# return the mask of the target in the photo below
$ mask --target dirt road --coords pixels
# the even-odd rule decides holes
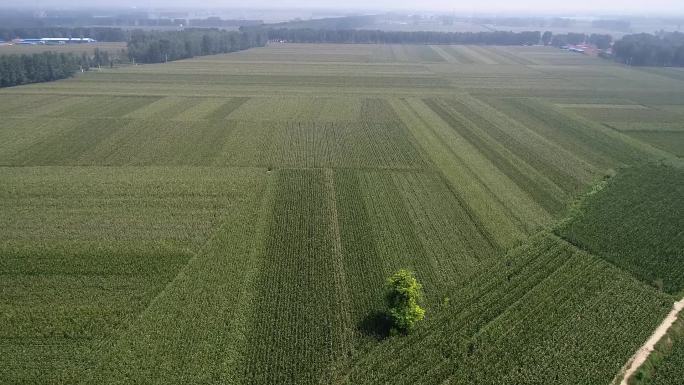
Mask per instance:
[[[666,333],[671,326],[676,320],[679,313],[684,307],[684,297],[683,299],[675,303],[672,310],[646,342],[632,357],[627,363],[621,372],[624,374],[620,383],[620,385],[627,385],[629,379],[646,360],[654,349],[655,346]]]

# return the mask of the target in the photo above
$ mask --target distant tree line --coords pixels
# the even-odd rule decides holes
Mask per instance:
[[[341,30],[362,29],[364,27],[374,23],[378,16],[374,15],[365,15],[361,16],[353,16],[335,17],[306,20],[301,20],[297,19],[285,22],[269,24],[268,27],[276,29],[284,28],[291,29],[312,29],[316,30],[320,29],[331,30]]]
[[[112,12],[104,10],[97,11],[89,10],[47,10],[41,17],[37,17],[30,11],[4,9],[0,14],[0,25],[6,28],[11,27],[36,28],[63,27],[162,27],[177,27],[181,24],[186,26],[205,27],[229,27],[252,26],[264,24],[262,20],[226,20],[215,17],[209,17],[205,19],[189,19],[186,12],[168,12],[166,17],[150,17],[147,11],[137,10],[126,10],[120,9]]]
[[[114,65],[126,61],[123,59],[127,56],[125,50],[123,50],[118,53],[113,53],[95,48],[92,55],[84,52],[81,55],[79,63],[81,70],[87,71],[91,68],[97,67],[100,68],[104,66],[109,67],[114,67]]]
[[[279,28],[279,29],[268,29],[268,40],[284,41],[296,43],[368,43],[391,44],[470,44],[497,45],[530,45],[539,44],[542,35],[539,31],[517,32],[502,31],[482,32],[444,32],[422,31],[409,32],[405,31],[357,30],[352,29],[342,30],[312,29],[308,28],[298,29]]]
[[[187,29],[183,31],[147,31],[137,30],[133,32],[127,46],[129,59],[139,63],[157,63],[208,55],[233,52],[250,48],[264,46],[267,40],[265,32],[257,28],[240,31],[227,31],[215,29]]]
[[[30,55],[6,55],[0,56],[0,87],[6,87],[39,82],[44,82],[66,78],[74,75],[80,68],[80,58],[72,53],[64,53],[44,52]]]
[[[117,52],[110,52],[95,48],[92,53],[83,52],[80,56],[74,53],[64,53],[48,52],[19,55],[15,54],[9,55],[0,55],[0,87],[6,87],[32,83],[52,81],[70,77],[80,71],[87,71],[93,68],[106,66],[111,67],[120,63],[125,56],[125,51]]]
[[[589,35],[582,33],[552,34],[548,31],[542,35],[543,44],[548,45],[552,45],[558,47],[569,45],[574,45],[586,43],[593,45],[600,49],[609,49],[613,41],[612,35],[606,34],[593,34]]]
[[[140,63],[156,63],[181,59],[197,56],[232,52],[265,45],[266,33],[258,29],[246,31],[226,31],[202,29],[169,32],[136,30],[132,32],[127,51],[118,54]],[[46,52],[29,55],[0,55],[0,88],[31,83],[52,81],[73,76],[77,71],[87,71],[91,68],[106,66],[113,67],[115,62],[120,62],[124,58],[95,47],[93,54],[83,53],[79,56],[73,53],[64,53]]]
[[[613,53],[615,60],[621,63],[636,66],[671,66],[684,67],[684,33],[676,32],[657,35],[645,34],[639,34],[627,35],[613,45]]]
[[[181,23],[194,28],[214,28],[245,27],[258,26],[264,24],[262,20],[255,20],[233,19],[223,19],[219,17],[208,17],[204,19],[180,19]]]
[[[128,33],[119,28],[96,27],[90,28],[75,28],[53,27],[41,27],[25,28],[17,27],[15,28],[0,28],[0,39],[7,41],[19,38],[91,38],[103,42],[123,42],[128,40]]]

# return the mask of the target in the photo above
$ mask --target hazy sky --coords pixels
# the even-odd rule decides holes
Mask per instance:
[[[184,7],[261,8],[265,9],[274,8],[278,9],[289,8],[323,8],[371,10],[403,10],[479,12],[555,13],[573,12],[578,13],[611,13],[616,14],[645,12],[652,14],[684,13],[684,0],[568,0],[564,1],[554,0],[409,0],[282,0],[238,0],[90,0],[86,2],[72,2],[61,0],[27,0],[18,4],[46,7],[58,6],[67,7],[76,5],[81,7],[109,5],[122,6],[136,6],[140,8],[157,7]]]

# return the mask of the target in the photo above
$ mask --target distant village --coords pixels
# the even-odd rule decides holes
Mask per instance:
[[[90,38],[28,38],[26,39],[16,39],[7,42],[0,40],[0,45],[56,45],[77,44],[81,44],[96,43],[97,40]]]
[[[75,38],[19,38],[9,41],[0,40],[0,46],[5,45],[56,45],[79,44],[84,44],[97,43],[97,39],[87,38]],[[612,57],[612,46],[605,49],[599,49],[596,45],[588,43],[579,43],[581,44],[563,45],[559,47],[560,49],[592,56]],[[287,40],[276,39],[274,40],[269,40],[270,43],[286,43]]]
[[[594,44],[582,43],[583,44],[571,45],[564,45],[558,48],[572,52],[581,53],[586,55],[593,56],[612,57],[612,47],[601,49]]]

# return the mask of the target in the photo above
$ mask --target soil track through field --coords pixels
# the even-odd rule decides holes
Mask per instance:
[[[678,315],[683,308],[684,310],[684,298],[674,304],[672,311],[668,315],[649,338],[643,346],[634,354],[623,368],[620,373],[623,374],[622,379],[619,385],[628,385],[628,380],[644,363],[654,349],[656,344],[662,339],[672,325],[677,319]]]

